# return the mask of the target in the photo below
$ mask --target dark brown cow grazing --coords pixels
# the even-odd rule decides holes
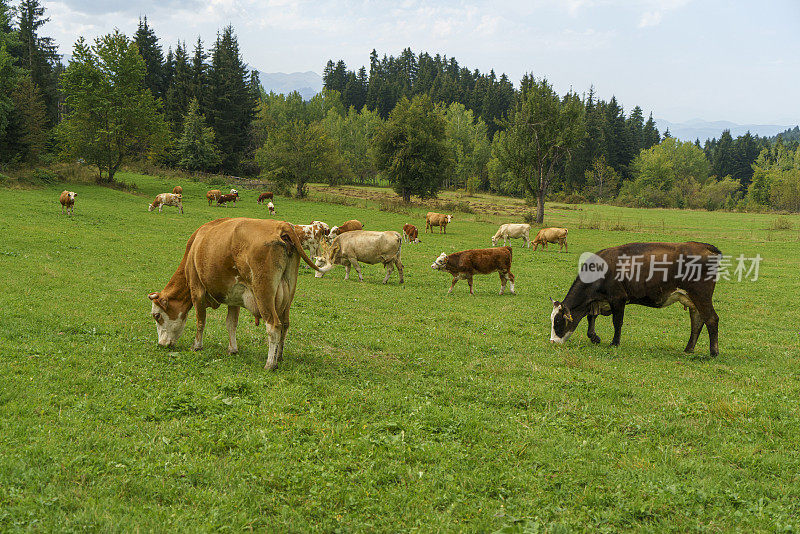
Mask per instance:
[[[261,204],[262,203],[266,200],[274,200],[272,192],[266,192],[261,194],[260,194],[258,198],[257,203]]]
[[[470,290],[470,294],[474,295],[472,281],[474,273],[483,274],[489,274],[495,271],[499,273],[501,284],[500,295],[505,292],[506,282],[510,280],[510,292],[515,295],[515,277],[511,272],[512,250],[509,246],[486,249],[472,249],[454,253],[449,255],[442,253],[431,266],[433,269],[449,272],[453,277],[449,295],[459,279],[467,279]]]
[[[583,317],[587,317],[589,339],[594,343],[599,343],[600,339],[595,332],[596,315],[611,315],[615,333],[611,345],[619,346],[626,304],[638,304],[659,309],[679,301],[690,311],[691,333],[684,352],[692,353],[704,324],[708,328],[711,356],[718,356],[718,316],[713,308],[712,300],[721,253],[719,249],[710,244],[695,242],[680,243],[633,243],[602,250],[593,255],[589,255],[563,301],[554,301],[551,316],[551,342],[562,343],[568,339]]]
[[[224,194],[220,195],[217,199],[217,206],[225,204],[227,208],[227,203],[231,202],[235,205],[238,198],[238,192],[233,194]]]
[[[402,227],[403,233],[402,231],[403,238],[405,242],[418,243],[422,242],[418,239],[418,231],[416,226],[407,223]]]

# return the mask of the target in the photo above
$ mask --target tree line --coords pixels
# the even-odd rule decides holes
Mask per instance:
[[[485,73],[461,65],[455,58],[404,49],[398,57],[370,53],[368,65],[351,71],[343,61],[328,60],[323,73],[324,90],[306,102],[298,93],[267,94],[242,57],[233,27],[224,27],[208,47],[198,38],[190,48],[183,40],[165,50],[145,16],[131,38],[116,30],[91,42],[79,38],[68,65],[63,65],[53,39],[40,34],[47,19],[39,0],[22,0],[13,10],[7,0],[0,1],[0,165],[41,165],[61,159],[97,167],[100,181],[110,181],[125,162],[145,159],[170,168],[251,176],[260,175],[303,197],[309,182],[372,184],[389,182],[403,199],[435,197],[441,188],[459,188],[529,198],[541,223],[546,199],[580,202],[613,202],[629,205],[721,209],[770,207],[792,209],[798,182],[797,127],[770,139],[747,134],[734,139],[728,131],[703,143],[681,142],[657,130],[654,119],[636,105],[627,113],[618,99],[602,100],[591,87],[586,94],[558,94],[547,79],[525,75],[516,89],[505,74]]]

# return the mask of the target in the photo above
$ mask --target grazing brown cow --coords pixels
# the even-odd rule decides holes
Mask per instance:
[[[222,194],[217,200],[217,205],[225,205],[227,208],[227,203],[231,202],[235,205],[238,199],[238,192],[233,194]]]
[[[172,193],[182,195],[183,190],[181,186],[175,186],[173,189]]]
[[[718,355],[718,326],[719,318],[714,309],[712,301],[721,254],[715,246],[698,242],[681,243],[633,243],[602,250],[594,254],[587,254],[580,271],[563,301],[554,301],[551,316],[551,342],[562,343],[569,338],[583,317],[587,316],[588,328],[587,335],[593,343],[599,343],[600,339],[595,332],[596,315],[612,315],[614,330],[612,345],[617,346],[620,342],[625,306],[629,304],[637,304],[660,309],[678,301],[690,310],[691,334],[684,352],[692,353],[704,324],[708,329],[711,356]]]
[[[59,200],[62,206],[62,210],[61,213],[63,214],[66,207],[66,213],[71,216],[74,212],[74,206],[75,200],[77,193],[64,190],[60,195]]]
[[[258,198],[257,203],[261,204],[265,200],[274,200],[272,192],[267,192],[260,194]]]
[[[335,226],[330,230],[329,235],[329,239],[331,240],[339,235],[344,234],[342,233],[358,230],[363,230],[363,226],[361,222],[357,220],[349,220],[339,226]]]
[[[284,343],[289,325],[289,311],[295,292],[300,257],[313,268],[317,269],[304,252],[292,225],[282,221],[239,218],[223,218],[207,223],[194,232],[188,241],[182,261],[163,291],[148,294],[152,305],[151,313],[157,324],[158,344],[162,346],[174,346],[184,329],[189,311],[196,306],[197,322],[197,333],[191,349],[202,350],[207,307],[217,308],[222,304],[229,306],[226,321],[229,337],[228,352],[235,353],[239,350],[235,335],[241,306],[246,307],[258,320],[264,318],[269,338],[269,347],[265,369],[274,369],[282,358]]]
[[[432,233],[434,226],[440,226],[440,233],[446,233],[446,226],[451,222],[452,218],[452,214],[444,214],[433,212],[428,212],[426,216],[426,233],[429,229]]]
[[[160,214],[164,206],[171,206],[179,208],[179,212],[183,214],[182,199],[182,195],[170,193],[161,193],[155,197],[155,200],[149,206],[148,211],[152,212],[157,207]]]
[[[489,274],[495,271],[499,273],[501,284],[500,295],[504,293],[507,281],[510,281],[510,292],[515,295],[515,278],[511,271],[512,251],[511,247],[504,246],[498,248],[465,250],[448,255],[443,252],[434,262],[431,266],[433,269],[449,272],[453,277],[451,287],[447,293],[450,294],[458,280],[467,279],[469,286],[470,294],[474,295],[472,280],[474,274]]]
[[[416,243],[422,242],[418,239],[418,231],[416,226],[407,223],[402,227],[403,233],[403,238],[405,242]]]
[[[211,190],[207,192],[207,198],[209,207],[213,202],[218,200],[222,195],[221,191],[219,190]]]
[[[544,228],[539,230],[533,241],[535,251],[538,245],[542,245],[543,250],[546,250],[547,243],[558,243],[560,247],[559,252],[564,251],[568,252],[567,245],[567,238],[568,230],[565,228]]]

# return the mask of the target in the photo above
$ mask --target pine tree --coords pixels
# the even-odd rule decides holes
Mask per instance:
[[[191,76],[190,89],[188,96],[187,102],[192,99],[196,99],[199,103],[201,112],[205,115],[207,106],[208,94],[208,68],[206,64],[206,60],[208,56],[204,50],[202,40],[198,36],[193,52],[190,71]]]
[[[222,168],[231,172],[238,169],[241,161],[247,156],[246,151],[250,146],[251,124],[255,116],[257,102],[254,98],[250,83],[250,72],[241,57],[237,39],[231,26],[227,26],[217,38],[211,54],[211,65],[208,77],[209,81],[208,100],[206,115],[215,132],[220,150],[223,155]]]
[[[139,19],[138,28],[134,36],[134,40],[139,48],[139,52],[144,60],[146,71],[144,82],[144,86],[149,89],[155,98],[164,98],[166,90],[163,52],[154,31],[148,24],[146,16]]]
[[[58,79],[60,59],[56,46],[52,38],[39,36],[39,31],[50,19],[44,16],[45,9],[41,5],[39,0],[22,0],[17,9],[18,14],[20,66],[28,70],[32,81],[41,91],[47,112],[48,125],[53,127],[58,121],[58,112],[59,100]]]
[[[188,111],[183,122],[183,133],[178,143],[177,150],[179,161],[178,165],[182,168],[192,171],[210,171],[217,167],[221,161],[221,157],[215,143],[215,137],[213,129],[205,125],[205,117],[200,113],[198,101],[193,99],[189,105]]]
[[[660,135],[658,130],[656,127],[655,122],[651,113],[643,128],[643,142],[642,149],[648,149],[660,142]]]
[[[188,110],[189,103],[192,99],[193,76],[191,67],[188,60],[186,47],[185,43],[177,42],[174,58],[174,72],[165,99],[165,114],[170,126],[171,131],[176,135],[183,131],[183,120]],[[193,101],[199,101],[195,97]]]
[[[47,126],[46,107],[40,91],[28,74],[20,78],[11,96],[14,106],[14,112],[12,116],[9,138],[15,140],[15,150],[21,160],[31,163],[36,162],[45,149],[49,136],[49,130]]]
[[[713,151],[711,161],[713,174],[721,178],[733,174],[736,170],[736,166],[734,150],[733,139],[729,130],[724,130],[720,138]]]

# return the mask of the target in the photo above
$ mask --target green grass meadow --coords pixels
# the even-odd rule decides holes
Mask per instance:
[[[527,250],[515,239],[512,269],[518,294],[500,296],[498,275],[476,277],[474,298],[463,280],[448,297],[450,276],[429,268],[439,253],[488,246],[498,224],[512,219],[486,214],[456,213],[446,235],[420,233],[422,244],[403,246],[406,284],[399,286],[396,271],[384,286],[382,266],[362,266],[365,282],[345,281],[342,266],[320,279],[301,267],[283,364],[274,372],[265,371],[266,332],[244,311],[238,328],[239,354],[226,355],[225,307],[209,312],[203,352],[193,353],[194,312],[175,350],[158,348],[147,293],[163,289],[179,263],[189,236],[199,225],[222,216],[269,217],[254,191],[240,190],[242,201],[234,208],[207,207],[206,184],[127,174],[121,178],[137,183],[140,195],[87,185],[58,184],[40,189],[0,189],[0,531],[128,532],[268,531],[275,532],[502,532],[634,531],[783,532],[800,530],[800,330],[795,303],[800,291],[800,216],[788,216],[792,230],[770,230],[777,215],[548,205],[547,224],[569,227],[569,253]],[[598,319],[599,347],[587,341],[585,320],[565,346],[550,346],[550,299],[562,299],[576,275],[579,253],[634,241],[681,241],[690,239],[711,242],[728,255],[762,256],[759,281],[720,281],[713,300],[720,318],[720,356],[710,360],[705,330],[693,356],[681,352],[689,336],[689,315],[678,305],[659,310],[628,306],[620,348],[611,348],[611,318]],[[398,230],[409,221],[424,229],[424,208],[412,215],[276,197],[277,218],[294,222],[362,220],[367,230]],[[146,211],[153,197],[177,184],[184,186],[185,215],[168,206],[161,214]],[[74,217],[60,214],[59,194],[65,187],[78,193]],[[617,230],[579,228],[601,219]]]

